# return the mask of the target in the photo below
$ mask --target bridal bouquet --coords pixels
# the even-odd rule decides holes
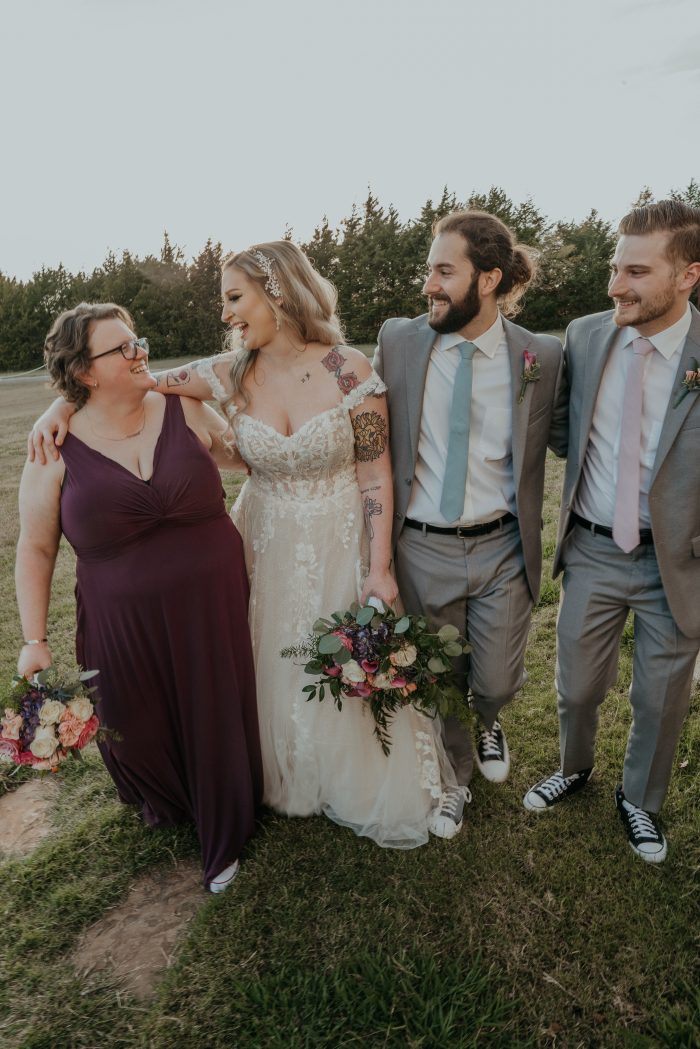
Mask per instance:
[[[56,770],[59,764],[69,756],[79,757],[78,752],[100,733],[107,733],[101,727],[89,695],[95,690],[84,684],[98,674],[96,670],[79,672],[73,679],[64,679],[52,668],[40,672],[30,681],[23,677],[16,676],[4,702],[4,717],[0,719],[0,760],[10,761],[17,765],[28,765],[41,770]]]
[[[469,651],[470,647],[455,626],[445,625],[436,633],[429,633],[425,618],[415,615],[396,615],[391,609],[380,611],[373,607],[353,604],[348,611],[333,613],[330,619],[320,618],[313,626],[313,634],[301,643],[283,650],[282,657],[309,657],[304,666],[305,672],[318,680],[303,687],[309,701],[316,698],[322,701],[328,692],[340,711],[344,700],[359,699],[367,704],[375,722],[374,732],[385,754],[389,753],[391,741],[389,727],[391,717],[398,709],[409,704],[429,716],[453,714],[465,718],[467,710],[466,699],[456,686],[451,659]]]

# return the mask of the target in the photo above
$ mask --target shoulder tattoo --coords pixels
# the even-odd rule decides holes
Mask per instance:
[[[333,348],[328,353],[321,361],[322,364],[329,372],[334,373],[338,385],[344,396],[360,385],[360,381],[354,371],[342,372],[342,366],[347,362],[347,358],[342,355],[337,349]]]

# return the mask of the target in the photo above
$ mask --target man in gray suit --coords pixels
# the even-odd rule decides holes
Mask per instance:
[[[480,720],[476,762],[488,780],[504,781],[509,769],[508,747],[497,715],[525,681],[524,655],[532,607],[539,594],[541,570],[541,522],[545,459],[562,365],[561,343],[554,337],[533,335],[502,316],[512,310],[532,277],[532,261],[500,220],[480,211],[450,213],[434,225],[424,292],[428,297],[429,313],[416,319],[393,318],[382,326],[373,364],[388,386],[394,490],[396,571],[401,595],[408,612],[424,614],[434,629],[451,622],[467,635],[473,650],[461,667]],[[459,831],[474,761],[470,735],[456,718],[445,723],[445,745],[459,785],[446,790],[431,819],[430,828],[438,836],[451,837]],[[566,449],[566,430],[558,426],[557,451]]]
[[[700,313],[689,304],[690,292],[700,283],[700,209],[670,200],[634,209],[620,223],[609,288],[615,310],[573,321],[566,335],[565,356],[570,393],[569,447],[554,571],[564,573],[558,625],[557,685],[560,726],[561,768],[535,785],[524,797],[525,808],[542,812],[585,787],[592,769],[599,707],[617,675],[619,642],[629,611],[633,611],[635,644],[630,699],[633,716],[621,784],[616,790],[617,807],[632,849],[647,862],[662,862],[668,847],[657,819],[670,779],[675,751],[689,703],[694,662],[700,646]]]

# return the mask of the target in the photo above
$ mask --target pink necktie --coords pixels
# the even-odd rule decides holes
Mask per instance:
[[[631,552],[639,543],[639,500],[640,478],[641,426],[643,380],[646,356],[654,350],[653,344],[646,338],[636,338],[633,342],[633,355],[628,368],[623,402],[616,496],[613,527],[613,539],[624,552]]]

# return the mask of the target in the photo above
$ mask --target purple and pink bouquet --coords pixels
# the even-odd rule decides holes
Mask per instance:
[[[313,626],[314,633],[301,643],[282,650],[282,657],[310,657],[304,665],[304,671],[318,679],[303,688],[308,700],[316,698],[322,701],[328,692],[340,711],[345,700],[357,699],[367,704],[375,722],[375,734],[386,754],[390,751],[389,721],[397,710],[408,705],[431,717],[452,714],[464,719],[468,716],[465,694],[456,687],[452,659],[470,651],[469,645],[453,625],[445,625],[436,633],[429,633],[425,618],[415,615],[398,615],[390,609],[380,612],[375,607],[353,604],[348,611],[333,613],[330,619],[320,618]]]
[[[30,681],[23,677],[15,676],[11,688],[4,698],[4,717],[0,719],[0,759],[19,765],[27,765],[39,770],[56,771],[59,764],[69,756],[78,757],[81,750],[101,733],[107,733],[100,726],[90,695],[94,690],[84,684],[98,674],[96,670],[79,672],[74,679],[63,679],[51,668],[40,672]]]

